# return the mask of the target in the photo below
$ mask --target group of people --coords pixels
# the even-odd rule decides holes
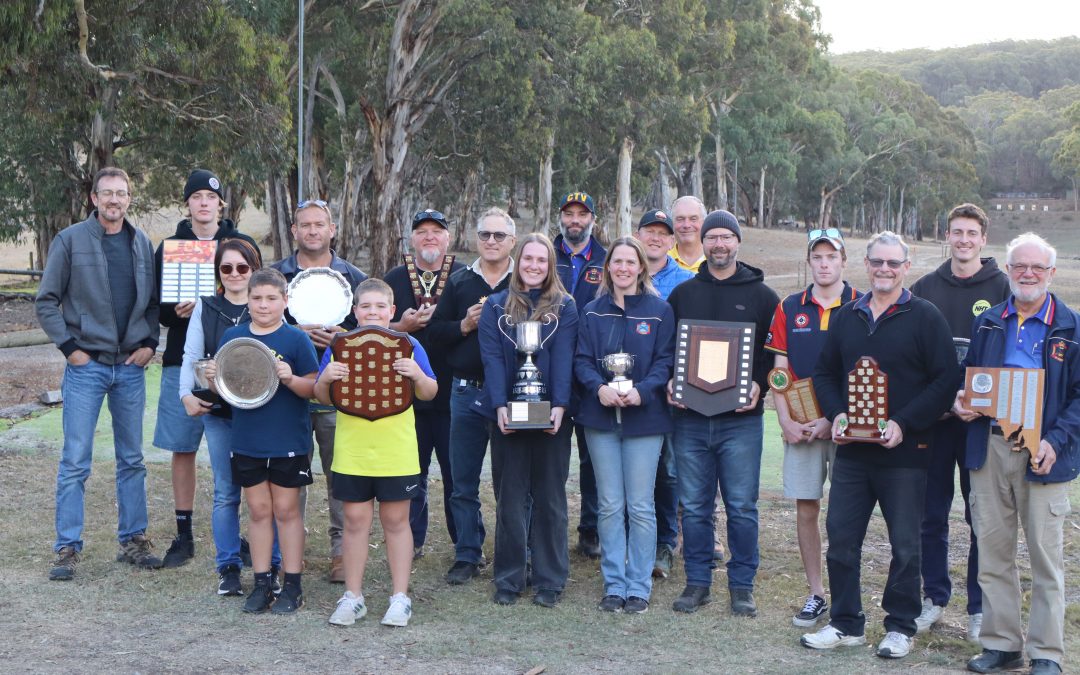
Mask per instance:
[[[648,610],[653,579],[668,576],[681,531],[686,585],[672,609],[691,613],[710,601],[717,539],[726,541],[729,603],[733,615],[755,617],[754,583],[759,564],[758,503],[767,376],[774,365],[812,382],[822,417],[799,422],[782,396],[773,397],[784,443],[783,494],[797,503],[796,530],[809,593],[792,623],[817,630],[800,638],[809,649],[865,644],[860,578],[862,544],[875,505],[885,517],[892,557],[882,601],[886,634],[876,653],[889,659],[908,655],[915,635],[939,621],[952,593],[946,554],[956,464],[971,532],[967,580],[968,637],[984,648],[967,666],[978,673],[1016,668],[1025,644],[1016,556],[1018,523],[1024,527],[1033,578],[1027,649],[1033,674],[1060,672],[1064,647],[1063,522],[1069,510],[1068,484],[1080,470],[1080,373],[1076,314],[1050,292],[1057,252],[1036,234],[1020,235],[1007,246],[1005,272],[982,254],[989,222],[981,208],[965,203],[948,214],[949,260],[908,289],[909,247],[898,234],[879,232],[866,247],[867,289],[861,293],[843,278],[849,252],[839,229],[810,230],[805,255],[812,284],[782,300],[765,282],[765,272],[738,259],[743,231],[736,217],[688,195],[641,217],[636,234],[604,245],[593,235],[595,201],[585,192],[569,192],[559,204],[560,234],[518,234],[512,217],[494,207],[476,223],[477,259],[466,265],[448,255],[449,225],[444,214],[428,208],[413,217],[409,256],[381,280],[370,279],[330,249],[336,231],[329,206],[318,199],[298,204],[292,231],[298,250],[267,269],[257,245],[225,218],[221,183],[210,171],[193,171],[182,193],[189,212],[172,238],[214,240],[218,292],[194,302],[158,303],[162,252],[124,217],[132,195],[127,174],[110,167],[94,178],[94,213],[53,240],[37,302],[41,325],[68,359],[63,382],[65,439],[57,479],[57,537],[50,579],[72,579],[82,550],[83,488],[90,469],[92,431],[106,395],[114,418],[120,560],[146,568],[182,566],[194,557],[195,452],[205,436],[214,476],[213,537],[220,595],[243,595],[241,569],[250,565],[255,576],[244,611],[290,613],[303,605],[304,511],[314,446],[318,444],[330,502],[330,580],[346,586],[329,622],[347,626],[366,614],[362,582],[377,499],[393,585],[383,624],[406,626],[413,610],[407,591],[412,560],[424,555],[428,524],[427,481],[433,453],[443,474],[445,523],[455,551],[446,583],[467,584],[487,566],[479,486],[488,447],[496,509],[492,601],[513,606],[531,585],[533,604],[556,606],[569,576],[567,485],[573,434],[578,449],[582,500],[577,551],[601,561],[603,611],[637,613]],[[752,372],[736,409],[709,416],[684,406],[674,388],[676,329],[683,320],[753,323]],[[328,349],[336,333],[374,324],[408,335],[413,354],[389,365],[414,388],[415,402],[407,411],[371,421],[331,407],[330,385],[350,372]],[[1046,377],[1041,444],[1033,459],[1018,451],[994,421],[964,408],[963,367],[1043,368]],[[177,534],[162,559],[154,555],[147,534],[145,471],[142,461],[143,370],[157,347],[160,323],[168,327],[154,444],[171,452]],[[252,337],[273,349],[281,386],[261,409],[233,409],[194,389],[195,362],[203,361],[212,384],[217,350],[234,337]],[[297,325],[286,309],[288,281],[305,269],[334,268],[354,287],[354,310],[339,326]],[[888,413],[877,443],[860,442],[848,434],[849,373],[867,356],[888,376]],[[510,326],[538,321],[539,345],[532,357],[551,408],[547,429],[515,429],[512,391],[522,360]],[[615,386],[603,357],[630,353],[629,387]],[[820,511],[826,481],[830,486],[826,523],[829,594],[823,580]],[[722,504],[727,536],[715,537],[717,504]],[[247,538],[240,536],[241,494],[249,511]],[[960,360],[954,339],[971,345]]]

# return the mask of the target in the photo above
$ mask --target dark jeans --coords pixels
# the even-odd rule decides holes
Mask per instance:
[[[657,535],[657,546],[666,545],[669,549],[674,550],[677,544],[678,532],[678,494],[674,452],[672,445],[672,438],[670,434],[665,435],[657,468],[654,495]]]
[[[452,542],[456,542],[456,531],[450,507],[453,485],[449,447],[450,443],[450,416],[448,411],[428,409],[422,410],[414,410],[415,425],[420,465],[420,477],[419,488],[410,505],[410,525],[414,540],[414,547],[423,546],[426,540],[428,525],[428,477],[433,449],[437,458],[444,486],[443,495],[443,504],[446,524]]]
[[[916,632],[915,620],[921,612],[920,579],[920,523],[926,488],[926,471],[922,469],[885,467],[857,461],[839,455],[833,467],[826,524],[829,545],[826,557],[832,601],[830,625],[849,635],[864,635],[865,617],[862,610],[860,573],[862,546],[875,505],[880,505],[887,529],[892,556],[881,605],[886,614],[884,625],[886,630],[914,636]]]
[[[578,450],[579,460],[579,470],[580,512],[578,532],[597,532],[598,516],[598,495],[594,471],[583,426],[575,423],[574,427]]]
[[[456,542],[455,560],[473,563],[481,562],[483,545],[486,534],[482,516],[479,494],[481,473],[489,439],[488,425],[489,420],[477,412],[473,404],[481,391],[475,387],[461,384],[456,378],[451,393],[450,448],[450,466],[452,485],[450,508],[457,537]],[[498,498],[498,478],[499,463],[493,447],[492,458],[492,473],[496,499]]]
[[[569,572],[569,554],[567,534],[568,518],[566,492],[570,453],[570,424],[566,425],[554,436],[541,431],[519,431],[505,436],[492,423],[491,438],[493,452],[500,452],[503,458],[499,484],[499,498],[497,502],[494,569],[494,582],[497,589],[521,593],[525,590],[527,560],[531,551],[533,587],[537,590],[563,591]]]
[[[978,581],[978,548],[977,539],[971,525],[972,521],[969,503],[970,486],[969,471],[963,467],[966,439],[966,424],[954,417],[935,424],[930,451],[930,465],[928,471],[924,514],[921,529],[923,594],[939,606],[946,606],[951,598],[952,588],[948,565],[949,535],[949,522],[954,494],[955,467],[959,467],[960,485],[970,542],[968,551],[966,580],[967,598],[967,611],[968,615],[982,612],[982,593]]]

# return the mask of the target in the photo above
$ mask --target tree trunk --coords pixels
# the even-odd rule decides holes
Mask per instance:
[[[903,218],[906,186],[902,186],[900,190],[897,214],[897,232],[904,232],[904,220]]]
[[[631,232],[631,179],[632,155],[635,142],[628,136],[623,138],[620,149],[617,176],[616,230],[617,237],[630,236]]]
[[[661,152],[657,153],[658,163],[659,208],[669,209],[675,198],[675,189],[672,185],[670,180],[671,170],[666,146]]]
[[[305,106],[303,136],[303,174],[300,178],[304,187],[299,191],[307,199],[324,198],[322,187],[318,182],[318,173],[313,161],[313,151],[314,140],[313,135],[314,111],[319,74],[322,63],[322,53],[320,50],[311,64],[311,70],[307,77],[307,98]]]
[[[715,156],[714,163],[716,175],[717,197],[717,208],[730,211],[726,178],[726,167],[725,154],[723,142],[720,132],[717,129],[713,134],[715,149]]]
[[[285,178],[275,173],[270,176],[267,183],[267,209],[271,218],[271,225],[270,238],[273,250],[273,256],[275,260],[279,260],[291,254],[293,249],[290,227],[291,223],[289,203],[289,191]]]
[[[468,224],[474,221],[480,181],[480,170],[474,165],[469,170],[466,176],[458,206],[458,217],[454,229],[451,247],[454,250],[468,250],[467,234]]]
[[[699,136],[696,140],[693,151],[693,161],[691,177],[691,187],[693,195],[704,201],[703,186],[703,171],[701,155],[701,140]]]
[[[552,225],[551,219],[552,195],[553,158],[555,141],[555,129],[548,129],[539,168],[535,219],[538,231],[543,232],[549,232]]]
[[[104,167],[113,166],[113,157],[115,137],[115,111],[117,103],[118,91],[117,85],[113,81],[109,80],[99,83],[100,91],[98,95],[99,105],[94,114],[91,126],[90,145],[86,175],[92,180],[98,171]]]
[[[765,194],[766,167],[763,166],[760,171],[758,195],[758,204],[757,208],[758,216],[758,223],[759,227],[765,228],[769,227],[767,221],[766,223],[764,204]]]

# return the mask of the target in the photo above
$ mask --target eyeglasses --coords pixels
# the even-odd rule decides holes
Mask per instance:
[[[705,245],[712,245],[719,241],[725,244],[729,244],[733,242],[737,239],[737,236],[733,234],[708,234],[702,240]]]
[[[873,268],[880,268],[886,265],[893,270],[898,270],[908,261],[907,259],[899,260],[871,258],[866,258],[868,264]]]
[[[417,223],[423,220],[447,220],[443,213],[435,210],[426,210],[424,211],[419,211],[414,215],[413,222]]]
[[[1041,277],[1047,274],[1049,270],[1054,269],[1054,267],[1035,264],[1010,264],[1006,264],[1008,269],[1013,275],[1022,276],[1030,272],[1036,276]]]
[[[811,241],[825,237],[842,240],[843,238],[842,234],[838,228],[826,228],[824,229],[814,229],[809,231],[808,236],[808,240]]]
[[[507,237],[512,236],[509,233],[503,232],[477,231],[477,237],[482,241],[487,241],[493,238],[495,242],[500,243],[504,241]]]
[[[98,190],[95,194],[104,199],[110,199],[115,196],[120,199],[125,199],[131,194],[126,190]]]
[[[303,209],[309,207],[317,207],[323,209],[327,214],[332,216],[327,202],[320,199],[314,199],[312,200],[305,200],[298,203],[296,210],[298,212]]]
[[[230,263],[224,263],[219,266],[220,273],[224,276],[231,275],[234,270],[234,265]],[[251,266],[245,263],[237,263],[235,266],[236,273],[243,275],[248,274],[251,270]]]

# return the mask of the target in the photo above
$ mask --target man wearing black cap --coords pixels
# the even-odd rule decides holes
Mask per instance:
[[[201,442],[203,425],[199,417],[189,416],[179,396],[179,381],[188,324],[198,298],[190,298],[178,303],[161,303],[160,308],[160,323],[168,328],[165,350],[162,357],[162,373],[156,425],[153,441],[154,446],[172,453],[172,482],[177,532],[163,559],[164,567],[179,567],[189,562],[194,555],[194,541],[192,533],[192,519],[196,477],[196,454]],[[259,251],[258,245],[252,238],[238,231],[232,220],[222,217],[227,206],[223,199],[222,185],[217,176],[207,170],[197,169],[190,174],[184,187],[183,201],[188,210],[188,217],[179,222],[173,235],[165,240],[188,240],[219,241],[230,238],[243,239]],[[157,279],[162,279],[164,240],[157,249],[155,256]]]
[[[411,241],[413,253],[406,256],[405,263],[388,271],[384,278],[393,291],[395,312],[389,328],[412,334],[424,347],[438,380],[439,389],[436,398],[430,401],[416,400],[413,405],[418,448],[420,455],[420,486],[411,500],[410,521],[414,542],[414,558],[422,556],[428,528],[428,473],[433,449],[438,460],[443,482],[443,502],[446,525],[452,541],[456,541],[456,533],[450,507],[453,484],[449,453],[451,372],[446,360],[446,350],[437,346],[429,337],[427,328],[450,274],[465,266],[446,254],[449,244],[448,223],[442,213],[431,208],[414,214]]]
[[[594,299],[602,278],[606,251],[597,239],[591,235],[595,219],[594,200],[589,194],[579,191],[566,193],[560,204],[560,233],[553,242],[556,253],[557,270],[562,284],[573,297],[580,312]],[[579,537],[577,550],[593,560],[600,557],[599,535],[597,530],[598,512],[598,498],[594,474],[585,438],[584,427],[574,424],[579,457],[579,480],[581,499],[580,517],[578,527]]]
[[[747,403],[735,411],[707,417],[675,403],[673,436],[680,498],[682,502],[683,553],[687,584],[681,596],[672,604],[675,611],[692,612],[709,601],[712,572],[714,532],[713,513],[718,486],[726,509],[728,542],[732,553],[727,565],[731,612],[738,616],[757,616],[752,590],[759,562],[757,506],[763,433],[762,394],[774,358],[763,349],[772,315],[780,299],[764,282],[763,271],[736,260],[742,236],[738,222],[730,212],[719,210],[708,214],[700,228],[705,259],[696,276],[675,288],[668,299],[677,320],[714,320],[756,324],[751,392]]]

